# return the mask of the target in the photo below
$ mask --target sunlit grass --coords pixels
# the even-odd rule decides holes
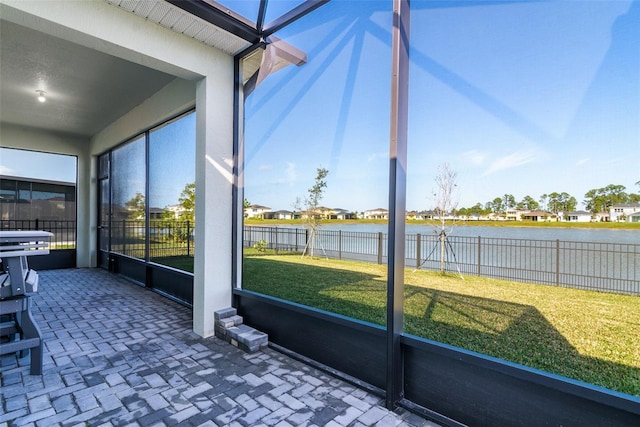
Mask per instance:
[[[191,256],[186,256],[182,255],[180,256],[173,256],[159,257],[151,258],[150,261],[159,264],[164,265],[181,270],[193,273],[194,263],[194,258]]]
[[[441,275],[437,273],[407,269],[405,273],[405,332],[602,386],[633,395],[640,395],[640,297],[515,282],[471,276]],[[243,288],[378,324],[384,324],[386,313],[386,266],[358,262],[269,255],[258,257],[244,257]]]

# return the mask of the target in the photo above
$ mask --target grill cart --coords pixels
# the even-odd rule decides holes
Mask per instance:
[[[2,262],[2,269],[0,273],[0,340],[0,355],[20,352],[20,358],[26,357],[31,349],[30,370],[31,375],[40,375],[42,371],[43,358],[41,333],[31,313],[31,294],[38,291],[38,273],[28,267],[28,256],[45,255],[49,253],[49,245],[52,233],[41,231],[0,231],[0,258]]]

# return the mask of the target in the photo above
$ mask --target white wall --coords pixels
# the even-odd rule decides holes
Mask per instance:
[[[214,334],[213,311],[231,306],[231,230],[233,130],[233,58],[229,55],[101,1],[27,1],[1,0],[3,15],[9,15],[12,21],[48,34],[155,69],[174,75],[180,79],[173,82],[93,137],[87,146],[73,145],[83,156],[78,205],[82,205],[82,215],[89,218],[89,224],[82,229],[83,238],[88,239],[89,255],[83,253],[83,265],[87,264],[84,256],[90,257],[92,266],[96,265],[97,171],[95,156],[133,136],[138,132],[162,121],[196,103],[196,144],[197,228],[204,231],[196,238],[194,322],[194,331],[204,337]]]

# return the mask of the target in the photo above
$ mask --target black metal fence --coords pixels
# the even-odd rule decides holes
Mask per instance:
[[[194,238],[195,228],[192,222],[188,221],[160,220],[152,220],[149,224],[148,234],[149,242],[149,259],[182,256],[194,256]],[[117,253],[137,258],[145,259],[146,249],[147,231],[145,221],[121,220],[111,222],[111,251]]]
[[[625,294],[640,295],[640,244],[608,243],[471,237],[449,236],[442,240],[436,235],[411,234],[406,236],[405,265],[417,269],[453,272],[463,275],[475,275],[531,283],[536,283]],[[319,230],[316,235],[314,252],[316,256],[372,262],[385,263],[387,258],[387,235],[383,233]],[[251,247],[261,241],[268,248],[279,252],[283,251],[308,252],[309,230],[297,228],[248,226],[244,230],[244,247]]]
[[[405,265],[416,269],[437,270],[495,278],[625,294],[640,295],[640,244],[608,243],[450,236],[443,241],[436,235],[408,234],[406,238]],[[387,261],[387,234],[379,232],[336,231],[319,229],[313,251],[316,256],[362,261],[382,264]],[[193,256],[195,228],[191,221],[151,220],[149,228],[149,259],[182,256]],[[243,235],[244,247],[251,247],[262,241],[265,247],[280,252],[309,252],[309,231],[301,228],[246,226]],[[1,230],[43,230],[53,232],[50,249],[76,249],[76,221],[48,220],[0,220]],[[136,258],[145,259],[147,232],[144,221],[113,221],[111,229],[111,251]]]
[[[50,250],[63,249],[76,249],[76,221],[72,220],[48,220],[36,219],[34,220],[0,220],[0,230],[5,231],[18,231],[23,230],[27,231],[36,230],[47,231],[53,234],[50,244]]]

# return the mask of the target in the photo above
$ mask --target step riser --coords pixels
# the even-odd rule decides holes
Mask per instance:
[[[238,315],[236,309],[232,308],[219,310],[214,313],[215,325],[215,336],[237,347],[246,352],[251,353],[256,352],[263,348],[267,347],[268,343],[268,335],[255,329],[243,324],[243,317]]]

